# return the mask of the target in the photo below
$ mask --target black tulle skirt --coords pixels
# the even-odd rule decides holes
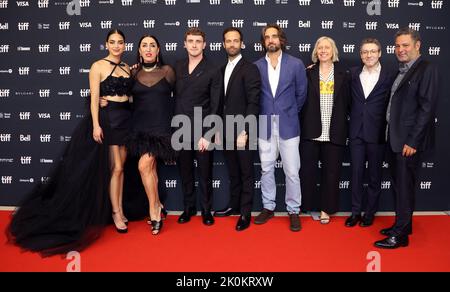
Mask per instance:
[[[133,131],[127,138],[126,146],[128,153],[132,156],[136,157],[140,157],[145,154],[151,155],[161,160],[166,161],[175,161],[176,157],[176,153],[171,146],[171,135],[161,135],[153,134],[148,132],[140,131]]]
[[[111,206],[109,196],[110,170],[109,155],[109,146],[105,144],[97,144],[92,137],[92,123],[91,116],[87,115],[76,128],[72,134],[71,142],[65,148],[62,159],[55,168],[50,175],[50,181],[46,184],[39,184],[33,190],[20,204],[18,210],[13,214],[11,222],[6,231],[9,241],[14,243],[27,250],[39,252],[44,256],[66,253],[70,251],[81,251],[99,237],[104,226],[111,222]],[[101,124],[105,122],[100,119]]]

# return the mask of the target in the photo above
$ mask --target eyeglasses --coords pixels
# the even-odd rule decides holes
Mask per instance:
[[[362,56],[363,55],[368,55],[369,53],[374,54],[378,53],[380,51],[378,50],[365,50],[360,52]]]

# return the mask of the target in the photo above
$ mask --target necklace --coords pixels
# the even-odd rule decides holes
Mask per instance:
[[[156,61],[152,67],[150,67],[153,64],[151,63],[142,63],[142,69],[146,72],[151,72],[157,68],[157,63]],[[148,66],[149,64],[150,66]]]

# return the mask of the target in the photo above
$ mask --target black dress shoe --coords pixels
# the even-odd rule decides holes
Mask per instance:
[[[374,246],[379,248],[388,249],[395,249],[401,247],[407,247],[409,243],[409,240],[407,235],[405,236],[392,236],[388,237],[383,240],[378,241],[374,243]]]
[[[393,229],[394,231],[394,227],[389,227],[391,228],[387,228],[380,230],[380,234],[387,236],[393,236],[394,234]],[[411,235],[412,234],[412,230],[411,228],[407,230],[407,235]]]
[[[359,224],[359,226],[364,227],[368,227],[372,225],[374,220],[374,216],[363,216]]]
[[[240,212],[230,207],[227,208],[215,211],[214,213],[214,217],[225,217],[233,215],[239,215],[240,213]]]
[[[352,215],[346,219],[345,224],[346,227],[354,227],[357,223],[361,221],[361,215]]]
[[[202,212],[202,218],[203,224],[207,225],[208,226],[213,225],[214,223],[214,219],[211,213],[212,212],[206,211],[208,212]]]
[[[249,227],[250,223],[250,216],[247,216],[241,215],[238,220],[236,227],[237,232],[238,231],[241,231],[247,229]]]
[[[188,209],[183,212],[178,219],[178,223],[182,224],[185,223],[189,222],[192,216],[194,216],[196,214],[196,210],[192,209]]]

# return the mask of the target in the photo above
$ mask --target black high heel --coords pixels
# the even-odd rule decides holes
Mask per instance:
[[[151,225],[152,235],[158,235],[162,229],[163,225],[163,221],[162,220],[158,221],[154,220],[151,220]]]
[[[161,219],[164,220],[167,218],[168,212],[163,206],[161,209]]]

